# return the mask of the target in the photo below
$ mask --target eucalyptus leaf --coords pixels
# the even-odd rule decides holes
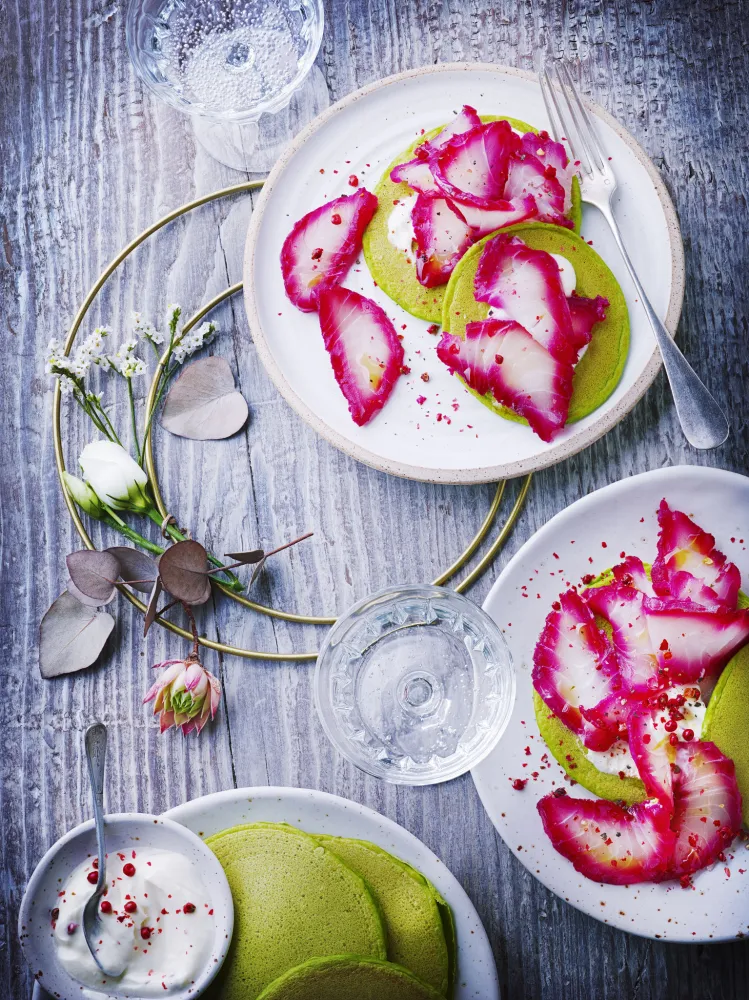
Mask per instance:
[[[96,598],[90,598],[78,589],[71,578],[69,576],[66,586],[67,591],[81,603],[89,607],[99,607],[102,602]]]
[[[120,569],[120,576],[123,581],[137,591],[144,593],[148,593],[152,590],[153,584],[158,575],[158,565],[155,559],[149,554],[127,546],[115,546],[104,550],[118,558]]]
[[[259,549],[243,552],[225,553],[225,557],[241,564],[249,564],[256,563],[263,559],[265,555],[264,550]]]
[[[83,549],[72,553],[66,557],[68,571],[77,591],[101,605],[109,603],[116,593],[115,582],[120,574],[120,563],[116,556],[109,552]]]
[[[267,559],[264,556],[257,564],[252,574],[250,581],[250,586],[253,584],[261,572],[264,566]]]
[[[206,550],[199,542],[188,540],[171,545],[159,558],[159,575],[164,588],[174,597],[188,604],[195,605],[203,604],[209,599],[211,592],[210,578],[207,574],[208,562]]]
[[[42,677],[46,679],[75,672],[91,665],[96,661],[114,627],[114,618],[109,614],[84,605],[72,594],[65,590],[45,613],[40,626],[39,664]]]
[[[225,359],[218,357],[209,357],[197,361],[189,366],[177,379],[166,398],[161,418],[161,425],[170,433],[193,440],[219,440],[231,436],[243,427],[248,417],[248,406],[242,395],[235,389],[234,378],[229,365]]]
[[[153,585],[145,617],[144,626],[144,637],[146,636],[157,615],[157,608],[158,600],[163,588],[160,577],[157,577]]]

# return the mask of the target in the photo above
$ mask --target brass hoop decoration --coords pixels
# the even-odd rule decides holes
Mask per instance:
[[[69,354],[83,320],[105,282],[122,262],[149,237],[174,220],[203,205],[222,198],[262,187],[263,181],[247,181],[203,196],[173,210],[139,234],[109,263],[87,294],[74,319],[65,341],[64,352]],[[455,586],[455,591],[462,593],[478,580],[489,567],[505,542],[525,502],[532,478],[530,474],[525,477],[515,502],[504,524],[488,550],[473,570]],[[61,392],[59,383],[55,386],[53,402],[53,434],[55,461],[65,502],[80,537],[88,549],[95,548],[63,479],[65,468],[61,429]],[[490,508],[475,536],[456,560],[433,581],[433,585],[445,585],[474,555],[492,527],[504,495],[506,480],[499,481]],[[293,623],[330,626],[336,622],[336,616],[308,616],[263,605],[231,590],[218,581],[213,581],[225,595],[250,610]],[[288,662],[302,662],[316,659],[317,652],[285,653],[250,650],[200,636],[199,642],[203,646],[221,653],[252,659]],[[166,524],[175,518],[167,509],[160,491],[153,452],[151,422],[144,443],[145,465],[156,505]],[[183,326],[182,333],[188,332],[219,304],[244,288],[241,282],[222,291],[195,313]],[[146,401],[146,413],[153,407],[160,378],[166,363],[166,351],[159,360]],[[192,639],[192,633],[159,615],[155,620],[164,628],[188,640]],[[148,607],[124,585],[117,585],[120,592],[144,615]]]

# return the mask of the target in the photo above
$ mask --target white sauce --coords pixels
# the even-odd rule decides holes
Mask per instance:
[[[627,776],[638,777],[638,771],[626,741],[618,740],[606,751],[597,751],[587,750],[587,757],[600,771],[610,774],[617,774],[623,770]],[[683,730],[688,728],[694,732],[694,740],[698,740],[701,734],[706,708],[703,700],[696,701],[689,699],[681,709],[685,719],[677,721],[677,726],[675,733],[680,737]],[[684,693],[685,687],[678,686],[670,689],[666,692],[669,698]],[[667,710],[663,715],[668,718]]]
[[[388,218],[388,238],[391,244],[406,255],[412,255],[412,243],[415,237],[412,219],[412,211],[417,199],[417,193],[400,199]]]
[[[120,977],[106,978],[96,965],[85,942],[82,925],[84,907],[96,887],[86,878],[95,868],[91,857],[74,870],[55,904],[59,912],[53,924],[53,936],[59,960],[70,976],[93,990],[81,990],[81,997],[95,997],[112,987],[132,997],[164,997],[192,983],[202,971],[210,955],[214,934],[214,920],[211,900],[196,868],[188,859],[177,853],[155,849],[109,853],[107,860],[108,889],[102,900],[111,905],[111,913],[102,912],[101,956],[104,963],[126,968]],[[128,863],[134,865],[135,873],[128,876],[123,870]],[[185,904],[193,904],[194,911],[185,913]],[[128,912],[125,904],[135,905],[134,912]]]

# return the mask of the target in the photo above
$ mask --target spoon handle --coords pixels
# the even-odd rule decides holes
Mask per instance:
[[[96,833],[98,857],[98,876],[97,889],[101,888],[105,879],[104,812],[103,806],[104,778],[107,740],[107,729],[103,723],[93,723],[85,732],[85,749],[92,792]]]

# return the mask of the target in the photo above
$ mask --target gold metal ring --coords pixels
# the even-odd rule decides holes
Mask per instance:
[[[124,260],[149,237],[174,220],[198,207],[227,196],[256,189],[262,186],[263,181],[249,181],[222,189],[194,200],[170,212],[133,239],[107,266],[89,291],[77,313],[66,338],[64,350],[68,355],[87,312],[107,279]],[[55,460],[65,501],[76,528],[85,546],[93,550],[94,544],[86,530],[74,501],[65,486],[62,474],[65,470],[61,431],[61,391],[58,383],[54,390],[53,411],[53,433]],[[525,478],[510,514],[490,548],[474,569],[454,589],[462,594],[487,570],[505,542],[525,502],[531,479],[529,474]],[[443,585],[467,563],[478,549],[491,528],[503,498],[506,482],[501,480],[497,486],[490,508],[474,538],[452,564],[432,582],[436,585]],[[260,604],[232,591],[219,582],[215,581],[220,590],[230,598],[251,610],[290,622],[317,625],[333,625],[335,616],[306,616]],[[253,659],[300,662],[316,659],[316,652],[278,653],[246,649],[200,637],[201,645],[222,653]],[[144,443],[146,468],[157,508],[163,516],[165,525],[174,519],[165,506],[158,483],[152,447],[152,422]],[[183,332],[188,332],[210,311],[221,302],[242,289],[242,283],[237,283],[218,294],[193,315],[184,325]],[[159,378],[166,360],[164,354],[157,365],[146,402],[146,413],[153,406]],[[193,638],[188,631],[160,616],[155,620],[170,631],[187,639]],[[143,614],[147,606],[122,584],[119,591]]]

